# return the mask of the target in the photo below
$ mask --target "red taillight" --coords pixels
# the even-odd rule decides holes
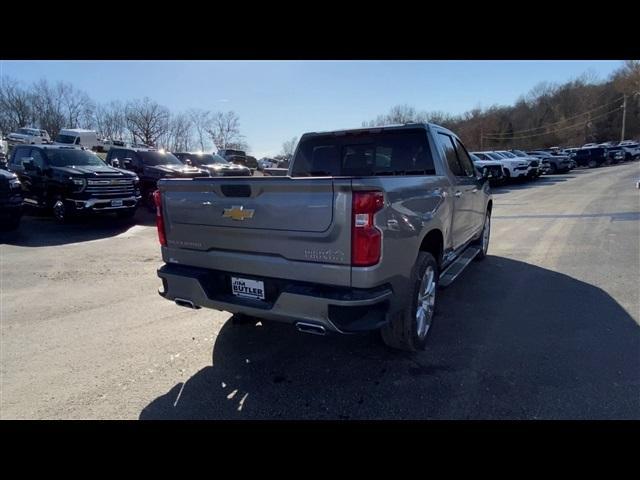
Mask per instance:
[[[382,192],[366,191],[359,192],[353,192],[352,213],[352,253],[351,257],[353,266],[370,266],[378,263],[381,255],[381,231],[374,226],[374,214],[383,208],[384,198]]]
[[[154,201],[156,208],[156,223],[158,234],[159,243],[163,246],[167,246],[164,221],[162,213],[162,203],[161,194],[159,190],[155,190],[153,194]]]

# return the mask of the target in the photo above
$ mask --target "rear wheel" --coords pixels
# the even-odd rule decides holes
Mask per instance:
[[[588,167],[591,168],[596,168],[598,165],[596,161],[594,160],[590,160],[588,163]]]
[[[549,174],[556,174],[557,172],[557,168],[555,164],[551,163],[549,167]]]
[[[384,342],[392,348],[408,351],[424,350],[427,342],[427,335],[430,329],[436,308],[436,296],[439,277],[439,270],[437,262],[433,255],[428,252],[420,252],[413,270],[411,278],[411,285],[410,302],[404,309],[393,317],[388,324],[381,329],[381,335]]]
[[[491,213],[489,209],[486,214],[483,229],[481,234],[479,238],[473,244],[479,248],[480,248],[480,252],[476,255],[475,260],[481,261],[486,257],[488,249],[490,237],[491,217]]]

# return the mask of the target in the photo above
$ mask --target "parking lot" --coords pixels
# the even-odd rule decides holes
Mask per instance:
[[[636,188],[640,167],[637,162],[594,169],[576,169],[567,174],[541,177],[538,181],[496,188],[489,258],[471,265],[454,284],[441,292],[439,309],[430,334],[430,349],[414,355],[389,351],[375,335],[321,337],[297,333],[293,328],[276,324],[234,325],[226,312],[182,309],[156,294],[160,282],[155,272],[162,262],[152,213],[139,209],[134,223],[108,218],[94,218],[63,226],[46,216],[25,216],[18,232],[0,234],[0,274],[1,358],[0,415],[2,419],[520,419],[640,419],[640,250],[640,191]]]

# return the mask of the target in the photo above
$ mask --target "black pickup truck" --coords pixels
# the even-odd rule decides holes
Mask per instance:
[[[63,222],[81,214],[104,213],[116,213],[119,217],[129,218],[134,215],[140,198],[137,176],[133,173],[108,166],[94,153],[81,147],[57,145],[21,145],[15,147],[10,158],[8,168],[17,175],[22,185],[25,204],[34,208],[51,209],[57,220]]]
[[[15,174],[6,170],[0,169],[0,230],[13,230],[18,227],[22,213],[22,208],[23,200],[21,183]]]
[[[143,201],[149,209],[155,209],[153,193],[157,188],[157,181],[162,178],[183,178],[208,177],[209,173],[204,169],[186,165],[171,153],[150,148],[111,148],[106,157],[106,162],[112,166],[129,170],[138,176],[140,180],[140,188]]]
[[[235,164],[244,166],[250,169],[252,175],[258,167],[258,162],[256,158],[248,155],[244,151],[231,149],[223,149],[218,151],[218,155],[230,162]]]

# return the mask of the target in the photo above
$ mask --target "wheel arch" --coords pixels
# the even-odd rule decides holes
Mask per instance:
[[[444,245],[444,237],[442,231],[438,228],[433,228],[424,236],[420,245],[419,251],[422,252],[422,251],[431,253],[434,257],[439,265],[441,265]]]

